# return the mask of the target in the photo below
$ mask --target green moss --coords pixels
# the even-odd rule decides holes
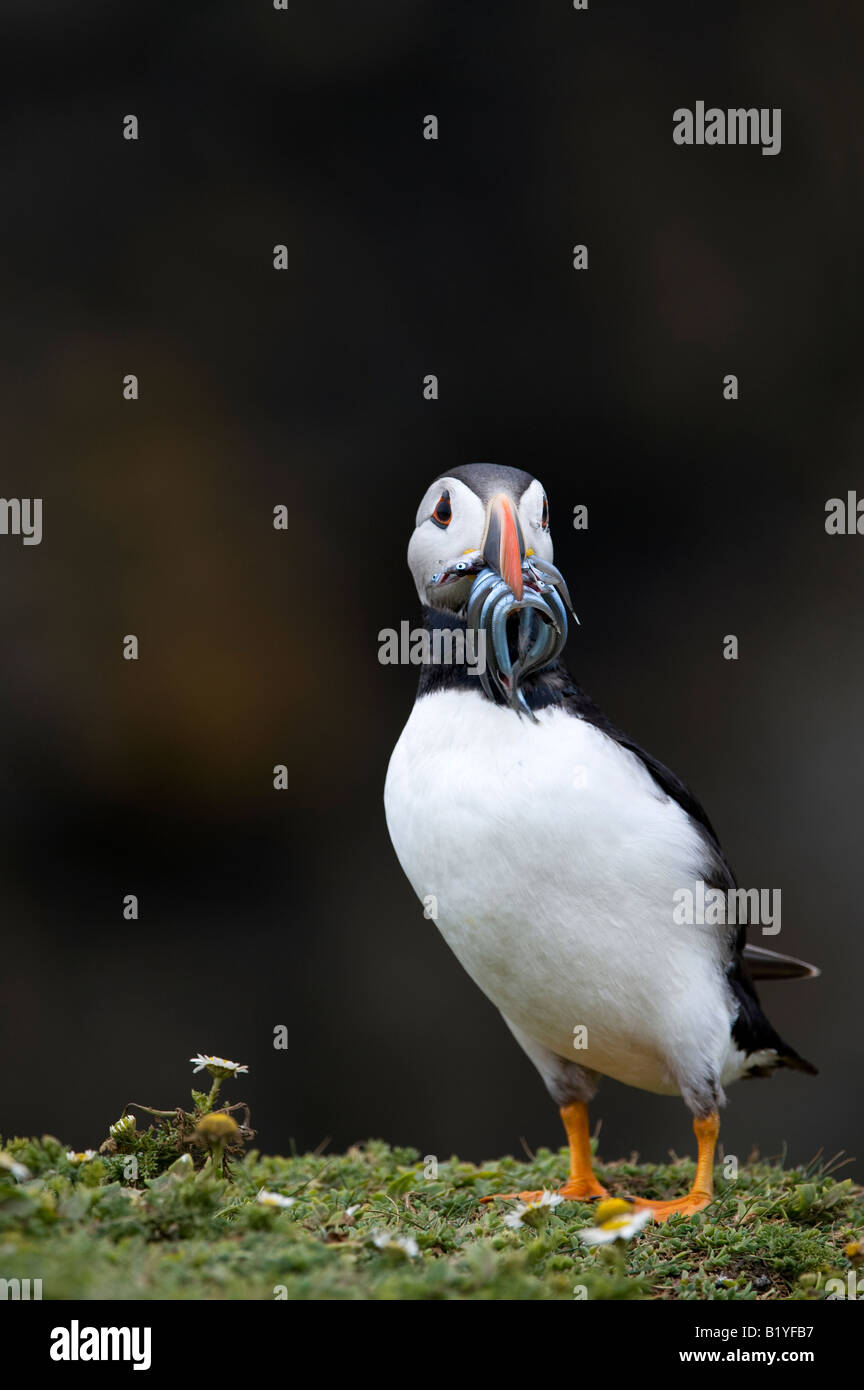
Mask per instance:
[[[657,1298],[666,1299],[822,1299],[826,1279],[850,1269],[842,1249],[864,1229],[864,1193],[849,1181],[839,1182],[826,1170],[790,1170],[759,1162],[742,1169],[734,1182],[719,1180],[717,1201],[697,1218],[648,1227],[626,1246],[588,1248],[578,1234],[594,1220],[591,1206],[566,1202],[513,1231],[502,1220],[510,1204],[479,1202],[486,1193],[557,1186],[566,1170],[566,1154],[541,1151],[530,1165],[506,1158],[477,1167],[453,1157],[429,1175],[415,1152],[374,1142],[341,1155],[280,1157],[250,1153],[234,1161],[230,1179],[160,1143],[159,1132],[135,1136],[140,1175],[134,1183],[124,1179],[122,1152],[74,1164],[57,1139],[11,1140],[5,1151],[32,1176],[20,1179],[0,1166],[0,1272],[6,1278],[40,1278],[45,1299],[394,1299],[545,1300]],[[597,1172],[612,1191],[667,1196],[684,1191],[693,1174],[691,1161],[665,1165],[602,1164]],[[286,1210],[262,1205],[256,1198],[261,1188],[294,1198]],[[416,1243],[416,1256],[394,1245],[375,1246],[375,1235]]]

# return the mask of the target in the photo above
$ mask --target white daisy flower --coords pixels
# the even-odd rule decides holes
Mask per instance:
[[[31,1175],[30,1171],[22,1164],[13,1159],[11,1155],[4,1153],[0,1153],[0,1167],[11,1173],[15,1180],[20,1182],[29,1179]]]
[[[380,1249],[399,1250],[410,1258],[416,1258],[419,1254],[419,1248],[415,1239],[411,1237],[396,1236],[392,1233],[387,1231],[377,1231],[372,1234],[371,1238],[376,1247]]]
[[[538,1198],[528,1202],[518,1202],[510,1213],[504,1216],[503,1220],[505,1225],[514,1230],[520,1229],[526,1224],[523,1219],[526,1214],[546,1208],[553,1209],[564,1201],[560,1194],[544,1190]]]
[[[136,1116],[129,1114],[125,1114],[117,1121],[109,1126],[109,1134],[113,1138],[131,1134],[136,1128]]]
[[[288,1208],[295,1204],[295,1198],[269,1191],[263,1188],[257,1194],[256,1201],[260,1204],[271,1207],[282,1209]]]
[[[75,1165],[92,1160],[96,1157],[96,1151],[91,1148],[80,1153],[70,1149],[66,1154],[67,1160]]]
[[[242,1073],[248,1073],[248,1065],[242,1065],[223,1058],[200,1054],[188,1060],[194,1064],[194,1074],[206,1069],[217,1079],[225,1079],[236,1076]]]
[[[607,1199],[598,1204],[595,1214],[598,1220],[597,1226],[582,1229],[578,1233],[579,1237],[588,1244],[595,1245],[610,1243],[620,1239],[626,1241],[633,1238],[654,1215],[650,1208],[637,1209],[622,1199]]]

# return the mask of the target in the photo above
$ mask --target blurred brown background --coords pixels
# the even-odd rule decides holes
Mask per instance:
[[[377,664],[377,632],[416,613],[404,552],[426,483],[446,466],[483,458],[536,471],[549,491],[557,555],[583,623],[568,642],[570,666],[603,707],[704,799],[742,884],[783,888],[783,934],[765,943],[820,962],[822,980],[763,989],[773,1022],[823,1073],[736,1086],[723,1126],[727,1152],[861,1153],[860,907],[864,538],[825,536],[825,499],[864,485],[861,305],[863,19],[857,6],[637,4],[465,4],[412,0],[292,0],[290,12],[224,3],[15,3],[2,13],[3,495],[44,497],[42,546],[0,536],[2,986],[2,1133],[54,1131],[76,1147],[99,1142],[127,1099],[169,1107],[188,1096],[191,1053],[211,1050],[251,1065],[230,1096],[249,1099],[262,1147],[274,1151],[380,1136],[430,1152],[476,1158],[559,1140],[558,1118],[527,1061],[421,913],[389,847],[381,799],[388,756],[412,703],[416,672]],[[605,1156],[690,1149],[684,1106],[605,1083],[594,1110]],[[782,153],[673,146],[672,111],[696,103],[782,107]],[[570,269],[573,243],[589,244],[589,273]],[[272,766],[290,765],[291,792],[272,790]],[[439,374],[441,400],[421,400],[424,373]],[[121,660],[123,634],[139,635],[140,661]],[[123,922],[124,894],[139,894],[140,922]],[[122,400],[122,376],[139,375],[140,401]],[[722,400],[725,373],[739,374],[741,400]],[[576,503],[590,507],[587,533],[568,526]],[[421,139],[424,114],[440,117],[439,142]],[[739,662],[721,659],[724,634],[740,637]],[[121,139],[125,114],[140,117],[138,144]],[[289,534],[271,529],[276,503],[290,509]],[[277,242],[289,245],[289,271],[270,268]],[[289,1027],[288,1052],[271,1047],[276,1025]]]

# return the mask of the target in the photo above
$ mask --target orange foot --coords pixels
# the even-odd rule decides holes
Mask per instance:
[[[605,1198],[609,1196],[607,1189],[592,1174],[586,1179],[569,1179],[558,1191],[564,1200],[585,1202],[597,1198]]]
[[[633,1199],[633,1206],[642,1209],[651,1209],[655,1222],[661,1223],[666,1221],[669,1217],[676,1213],[687,1217],[691,1216],[704,1209],[714,1199],[707,1194],[691,1192],[681,1199],[655,1201],[638,1198]]]
[[[558,1194],[563,1200],[586,1202],[594,1198],[603,1198],[609,1195],[606,1189],[592,1176],[585,1179],[570,1179],[558,1189]],[[527,1203],[537,1202],[543,1196],[543,1190],[501,1194],[492,1194],[481,1199],[484,1204],[496,1199],[505,1200],[517,1200]]]

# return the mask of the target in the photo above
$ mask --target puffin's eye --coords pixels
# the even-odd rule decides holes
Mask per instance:
[[[445,529],[449,526],[452,516],[449,491],[445,490],[441,495],[431,516],[434,523],[443,529]]]
[[[548,502],[545,494],[544,494],[542,503],[541,524],[542,529],[547,530],[549,525]]]

